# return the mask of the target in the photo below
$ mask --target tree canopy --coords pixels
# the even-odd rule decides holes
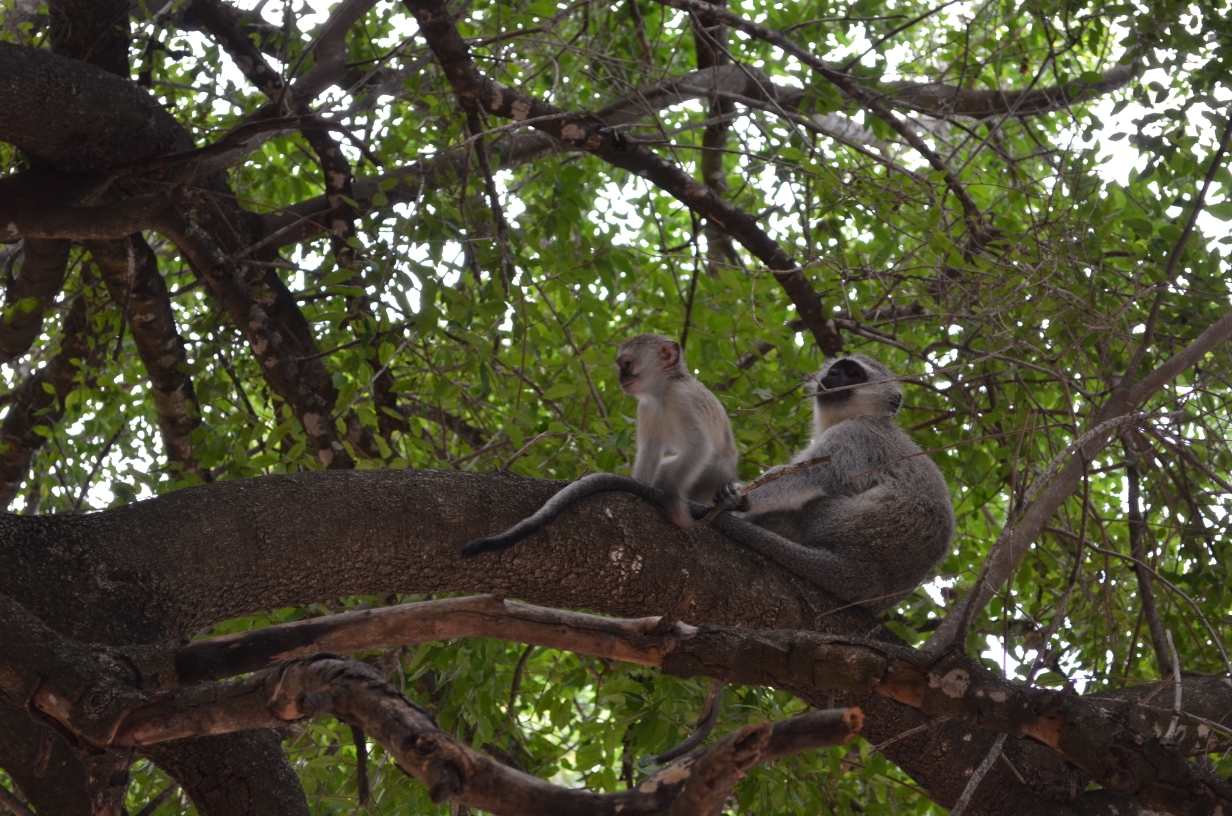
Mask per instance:
[[[0,36],[0,237],[7,295],[0,317],[0,499],[0,804],[17,814],[437,812],[548,813],[1209,813],[1232,810],[1232,663],[1227,656],[1232,562],[1232,301],[1229,291],[1232,10],[1224,3],[657,0],[287,1],[3,0]],[[604,494],[582,502],[541,535],[502,555],[461,562],[460,545],[526,517],[566,481],[594,471],[628,472],[635,452],[634,402],[618,389],[614,350],[626,336],[654,331],[678,338],[691,370],[720,397],[733,422],[744,480],[785,461],[810,438],[807,380],[828,356],[861,351],[901,374],[906,398],[898,419],[945,473],[959,527],[938,575],[880,619],[848,606],[726,537],[719,521],[677,530],[644,497]],[[696,731],[702,751],[661,771],[655,758]]]

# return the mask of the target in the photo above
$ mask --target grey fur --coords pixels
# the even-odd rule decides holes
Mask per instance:
[[[739,523],[719,524],[725,533],[840,598],[879,611],[890,607],[925,580],[948,551],[955,524],[948,488],[938,467],[892,419],[901,403],[901,390],[892,372],[873,359],[860,354],[829,361],[818,375],[818,389],[814,396],[814,441],[792,459],[792,463],[829,455],[829,460],[770,482],[741,497],[736,483],[721,488],[714,500],[739,518],[776,535],[742,536]],[[851,381],[863,376],[866,381],[833,389],[821,384]]]

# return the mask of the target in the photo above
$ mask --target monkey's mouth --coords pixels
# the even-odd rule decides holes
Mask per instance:
[[[839,390],[824,390],[824,387],[819,386],[819,389],[814,396],[818,403],[825,404],[840,404],[850,399],[853,395],[855,389],[846,388]]]
[[[621,389],[627,393],[632,394],[636,390],[638,382],[638,376],[635,374],[626,374],[622,373],[619,377],[619,382]]]

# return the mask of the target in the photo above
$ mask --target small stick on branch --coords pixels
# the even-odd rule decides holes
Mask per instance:
[[[134,816],[150,816],[168,799],[180,789],[179,783],[171,783],[155,796],[146,803]]]
[[[743,487],[740,491],[740,495],[746,495],[752,491],[778,479],[829,461],[831,457],[826,455],[809,459],[799,463],[787,466],[752,481]],[[723,508],[715,506],[703,517],[703,521],[710,521],[723,512]]]
[[[1007,735],[1001,732],[997,737],[984,760],[971,776],[966,787],[958,800],[950,812],[950,816],[960,816],[968,805],[980,783],[1001,753]]]

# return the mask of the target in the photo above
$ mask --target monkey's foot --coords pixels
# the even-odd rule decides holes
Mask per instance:
[[[669,504],[666,509],[666,513],[669,520],[677,526],[686,529],[690,527],[693,521],[692,516],[686,503],[682,501],[677,501]]]

